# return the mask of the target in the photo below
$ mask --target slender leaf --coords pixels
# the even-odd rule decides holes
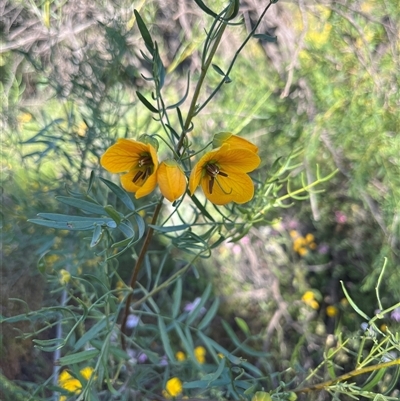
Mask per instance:
[[[190,326],[193,322],[198,316],[201,310],[204,306],[211,292],[212,286],[211,284],[208,284],[206,288],[201,297],[200,301],[194,310],[189,314],[187,319],[186,320],[186,324]]]
[[[129,210],[134,211],[135,211],[135,207],[129,195],[122,189],[118,186],[112,182],[108,180],[101,177],[100,178],[100,179],[103,183],[107,185],[107,186],[117,197],[117,198],[121,200]]]
[[[148,50],[152,53],[154,49],[154,44],[150,34],[145,24],[138,11],[134,9],[134,14],[136,18],[138,25],[139,30]]]
[[[275,36],[271,36],[267,34],[254,34],[253,37],[264,41],[275,43],[277,42],[277,37]]]
[[[157,231],[165,233],[171,232],[184,230],[190,227],[190,225],[189,224],[185,224],[173,226],[169,226],[165,227],[166,226],[161,226],[153,225],[149,224],[149,227],[151,227]]]
[[[77,351],[88,343],[94,338],[96,338],[97,334],[105,328],[107,323],[107,318],[103,318],[100,320],[87,331],[75,344],[73,348],[73,351]]]
[[[181,303],[182,293],[182,279],[183,278],[179,277],[176,282],[175,288],[173,294],[172,313],[172,318],[175,319],[178,315]]]
[[[73,198],[61,196],[57,196],[56,199],[61,202],[68,205],[72,206],[84,211],[95,214],[104,215],[105,215],[105,213],[104,208],[100,205],[80,199]]]
[[[101,239],[102,233],[102,228],[100,225],[96,225],[93,231],[92,239],[91,242],[90,247],[93,247],[97,245]]]
[[[170,361],[175,362],[175,357],[173,352],[171,346],[166,327],[163,318],[160,316],[158,316],[158,326],[160,335],[163,345],[166,354]]]
[[[87,350],[73,354],[61,357],[58,361],[59,365],[62,366],[75,364],[83,362],[88,361],[94,358],[99,354],[99,350],[95,349],[90,349],[92,350]]]
[[[219,298],[216,298],[204,317],[197,327],[200,330],[202,330],[208,326],[215,316],[218,310],[219,305],[220,303]]]
[[[136,93],[139,99],[150,111],[154,113],[158,113],[159,112],[158,109],[153,106],[139,91],[136,91]]]

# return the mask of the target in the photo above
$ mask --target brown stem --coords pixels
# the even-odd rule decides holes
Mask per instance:
[[[133,290],[136,284],[138,274],[146,253],[152,237],[154,230],[152,227],[149,227],[148,231],[141,249],[132,274],[130,281],[130,286],[132,290],[129,294],[126,300],[123,317],[121,324],[121,344],[124,351],[126,348],[125,338],[126,330],[126,324],[133,295]],[[152,225],[156,224],[159,213],[161,209],[162,203],[163,198],[161,198],[155,209],[152,219],[151,223]]]

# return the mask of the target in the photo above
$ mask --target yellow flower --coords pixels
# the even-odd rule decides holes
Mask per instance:
[[[326,313],[328,317],[334,317],[338,315],[339,311],[337,307],[332,305],[328,305],[326,309]]]
[[[59,386],[65,390],[75,394],[79,394],[82,389],[82,383],[78,379],[74,377],[65,369],[59,376],[58,381]],[[93,367],[86,367],[80,371],[80,375],[87,381],[89,380],[93,373]],[[65,396],[61,396],[59,401],[64,401],[68,398]]]
[[[301,299],[302,299],[302,301],[313,309],[315,309],[315,310],[319,308],[319,303],[315,300],[315,296],[313,292],[311,291],[306,291],[303,295]]]
[[[167,159],[160,164],[157,171],[157,179],[160,190],[163,196],[171,202],[173,202],[177,199],[183,195],[186,189],[186,178],[184,173],[179,165],[176,161],[171,159]]]
[[[66,270],[65,269],[61,269],[59,273],[60,273],[60,278],[59,280],[62,285],[68,284],[71,278],[71,274]]]
[[[216,148],[221,146],[224,144],[228,144],[232,148],[247,149],[255,153],[258,153],[258,147],[244,138],[240,137],[229,132],[221,132],[214,135],[213,142],[213,147]]]
[[[175,355],[177,360],[180,361],[184,361],[186,358],[186,356],[184,352],[180,351],[178,351]]]
[[[112,173],[127,173],[121,176],[121,183],[125,190],[135,193],[137,199],[147,195],[153,191],[157,184],[157,173],[158,163],[156,150],[152,145],[129,139],[119,139],[117,143],[108,148],[101,158],[101,165],[107,170]]]
[[[206,349],[205,348],[201,346],[197,346],[194,350],[194,354],[196,359],[200,364],[204,364],[205,362]]]
[[[194,167],[191,173],[189,181],[189,188],[192,195],[200,184],[206,196],[212,203],[219,205],[224,205],[230,202],[243,203],[247,202],[253,198],[254,192],[254,185],[251,179],[247,174],[257,168],[261,161],[257,154],[247,149],[231,148],[228,144],[224,144],[219,148],[215,149],[205,154]]]
[[[177,377],[173,377],[167,381],[165,389],[163,392],[164,397],[167,398],[175,397],[181,394],[183,389],[181,380]]]

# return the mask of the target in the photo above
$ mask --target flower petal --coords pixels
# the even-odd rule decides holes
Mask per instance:
[[[141,188],[141,185],[137,185],[139,184],[133,182],[134,179],[136,175],[141,170],[137,168],[133,169],[126,174],[122,175],[120,179],[121,179],[121,184],[122,186],[126,191],[135,193],[136,192]]]
[[[135,197],[138,199],[145,196],[149,194],[156,188],[157,182],[157,170],[154,170],[154,171],[146,180],[143,184],[136,192]]]
[[[150,145],[129,139],[119,139],[117,143],[111,146],[102,156],[100,162],[105,169],[112,173],[119,173],[128,171],[138,163],[139,159],[143,153],[151,153],[154,162],[158,158],[153,156],[153,149],[156,156],[154,148]]]
[[[191,172],[189,179],[189,189],[192,196],[195,191],[198,186],[199,186],[202,175],[202,171],[204,163],[203,158],[208,155],[206,153],[199,161],[194,167]]]
[[[221,170],[225,172],[232,171],[239,171],[245,173],[250,172],[257,168],[260,165],[261,161],[260,157],[255,153],[247,149],[231,148],[228,144],[224,144],[223,146],[215,151],[209,153],[215,152],[211,160],[215,160],[219,166]]]
[[[249,141],[239,136],[233,134],[229,132],[221,132],[214,135],[213,144],[214,147],[218,147],[224,144],[228,144],[231,148],[235,148],[246,149],[258,154],[258,147]]]
[[[219,175],[215,178],[211,194],[209,185],[211,177],[206,174],[201,180],[201,185],[205,195],[211,202],[217,205],[224,205],[232,201],[241,204],[250,201],[254,195],[254,185],[252,180],[247,174],[240,172],[235,172],[226,177]]]

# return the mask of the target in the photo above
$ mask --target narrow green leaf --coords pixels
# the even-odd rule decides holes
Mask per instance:
[[[134,237],[135,233],[129,221],[124,221],[126,222],[121,223],[118,227],[128,239],[132,239]]]
[[[181,100],[180,100],[176,103],[167,107],[166,106],[166,110],[172,109],[176,108],[180,106],[184,103],[187,98],[189,92],[190,76],[190,71],[188,71],[188,76],[186,89],[185,93],[182,98]]]
[[[112,182],[104,178],[100,177],[99,177],[102,182],[107,185],[107,186],[117,197],[117,198],[121,200],[129,210],[134,211],[135,211],[135,207],[129,195],[122,189],[118,186]]]
[[[354,310],[361,316],[368,321],[370,321],[370,318],[362,311],[359,308],[354,302],[351,298],[346,289],[344,285],[343,281],[340,281],[342,288],[343,291],[347,299]]]
[[[35,347],[40,349],[43,351],[48,352],[52,352],[65,346],[66,342],[65,339],[57,338],[53,339],[47,340],[40,340],[34,339],[33,342],[35,343]]]
[[[206,288],[201,297],[200,301],[196,307],[188,316],[186,320],[186,325],[191,325],[193,322],[198,316],[201,310],[204,306],[211,292],[212,286],[211,284],[208,284]]]
[[[80,221],[59,222],[41,219],[29,219],[28,221],[35,224],[51,228],[67,230],[74,231],[83,231],[90,230],[94,228],[94,222]]]
[[[85,346],[85,344],[90,342],[92,339],[96,339],[98,333],[103,330],[106,326],[107,324],[107,318],[103,318],[100,320],[87,331],[75,344],[73,348],[73,351],[77,351],[81,348]]]
[[[277,41],[277,37],[275,36],[271,36],[267,34],[254,34],[253,37],[257,39],[259,39],[263,41],[271,42],[276,43]]]
[[[95,349],[90,349],[92,350],[87,350],[73,354],[61,357],[58,361],[59,365],[62,366],[70,365],[88,361],[94,358],[99,354],[99,350]]]
[[[56,199],[61,202],[68,205],[72,206],[84,211],[95,214],[104,215],[105,215],[105,213],[104,208],[100,205],[80,199],[73,198],[69,197],[60,196],[56,196]]]
[[[200,330],[202,330],[206,328],[213,319],[215,316],[218,310],[219,306],[220,303],[219,298],[216,298],[204,317],[197,327]]]
[[[102,228],[100,225],[96,225],[93,231],[92,239],[91,242],[90,247],[93,247],[97,245],[101,239],[102,233]]]
[[[195,365],[197,365],[198,369],[202,369],[201,365],[197,360],[194,354],[194,349],[191,345],[191,344],[185,336],[178,322],[174,321],[173,323],[175,330],[178,335],[185,350],[187,354]]]
[[[150,111],[154,113],[158,113],[158,111],[143,95],[138,91],[136,91],[136,93],[139,99]]]
[[[198,331],[197,334],[204,344],[209,350],[211,346],[215,350],[214,353],[215,355],[215,352],[220,353],[229,359],[233,364],[237,365],[241,364],[241,359],[233,355],[223,347],[200,331]]]
[[[226,361],[226,360],[227,359],[223,358],[221,359],[217,369],[214,373],[210,373],[202,377],[202,380],[208,380],[209,384],[209,385],[214,381],[218,379],[221,375],[225,367]]]
[[[175,288],[173,294],[172,314],[172,318],[175,319],[178,315],[181,303],[182,291],[182,281],[181,277],[179,277],[176,282]]]
[[[143,219],[140,215],[136,215],[134,216],[138,227],[138,239],[141,239],[143,236],[145,232],[145,223]]]
[[[93,183],[95,179],[95,174],[94,170],[92,170],[90,176],[88,186],[87,192],[85,193],[89,194],[91,190]]]
[[[134,12],[138,25],[139,30],[148,50],[152,53],[153,53],[154,48],[154,44],[150,34],[145,24],[138,11],[134,9]]]
[[[385,368],[373,372],[369,377],[361,389],[363,391],[370,391],[378,384],[382,382],[382,379],[387,369]]]
[[[243,332],[246,336],[250,336],[251,335],[250,330],[247,324],[243,319],[239,317],[236,317],[234,318],[236,322],[239,327]]]
[[[109,216],[114,220],[117,225],[121,223],[122,216],[121,218],[121,216],[115,209],[112,205],[106,205],[104,208],[104,209]]]
[[[241,342],[238,338],[233,330],[230,326],[226,321],[222,320],[222,324],[225,330],[235,345],[242,350],[242,351],[251,356],[262,357],[267,357],[269,354],[263,351],[257,351],[250,347],[242,343]]]
[[[47,220],[57,221],[60,222],[77,221],[88,222],[100,224],[105,224],[114,220],[111,219],[106,217],[101,218],[93,217],[88,217],[80,216],[68,215],[52,213],[38,213],[38,216]]]
[[[212,64],[212,66],[217,73],[222,76],[225,77],[226,75],[222,70],[220,67],[215,64]]]
[[[206,217],[210,220],[214,222],[215,221],[214,219],[208,212],[205,208],[200,202],[195,195],[190,196],[197,207],[201,212],[201,214],[205,217]]]
[[[164,321],[161,316],[158,316],[158,324],[160,335],[163,345],[166,354],[170,361],[175,362],[176,362],[174,354],[171,347],[170,342],[167,331]]]
[[[184,230],[190,227],[190,225],[189,224],[185,224],[173,226],[161,226],[153,225],[149,224],[149,227],[152,227],[154,230],[165,233],[171,232]]]

